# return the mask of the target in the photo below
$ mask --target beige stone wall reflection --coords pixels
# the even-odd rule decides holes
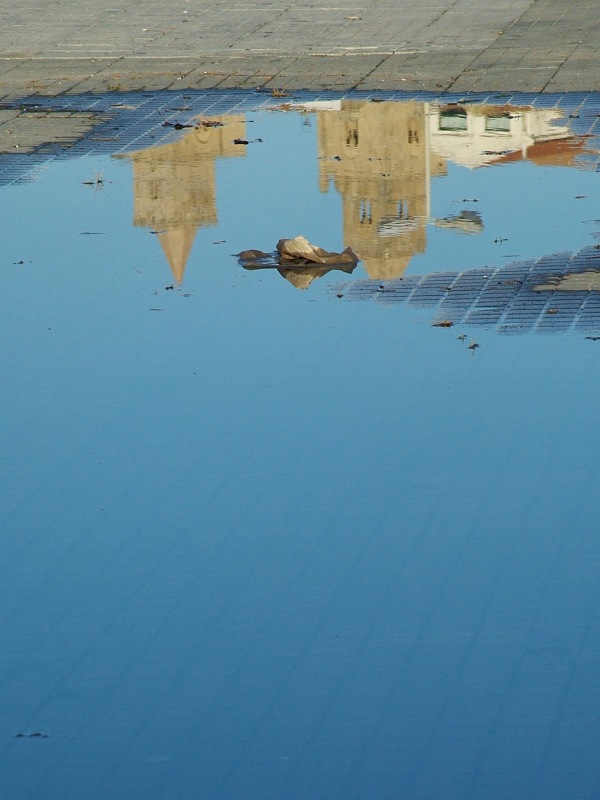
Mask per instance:
[[[245,119],[243,115],[224,115],[211,119],[221,125],[212,127],[201,126],[192,129],[176,142],[126,154],[133,164],[134,211],[134,225],[155,229],[175,280],[181,282],[198,228],[217,224],[217,206],[215,172],[215,159],[223,157],[239,157],[245,155],[246,146],[234,144],[234,139],[245,139]]]
[[[318,137],[319,189],[328,192],[331,182],[343,201],[343,246],[352,246],[372,279],[383,280],[401,277],[413,257],[426,249],[427,224],[431,222],[430,195],[431,179],[446,174],[448,160],[472,168],[524,158],[543,164],[568,164],[584,149],[584,138],[571,136],[567,122],[558,110],[460,104],[344,100],[303,110],[316,112]],[[234,139],[245,139],[245,116],[224,115],[215,119],[221,126],[192,128],[179,141],[127,154],[133,164],[134,188],[134,225],[155,229],[176,282],[182,279],[198,228],[217,224],[215,164],[217,158],[239,157],[247,153],[244,145],[234,145]],[[453,235],[457,232],[477,234],[484,229],[485,220],[458,207],[455,215],[435,222]],[[284,276],[296,285],[305,285],[321,275]]]
[[[446,174],[446,161],[439,156],[431,157],[427,134],[427,118],[425,104],[414,101],[404,103],[359,101],[346,100],[341,102],[341,111],[325,110],[317,112],[320,191],[327,191],[330,180],[342,197],[344,245],[350,245],[361,259],[369,276],[374,279],[389,279],[401,276],[413,255],[424,252],[426,244],[426,226],[429,215],[429,182],[431,175]]]
[[[318,109],[319,189],[327,192],[331,181],[342,197],[344,245],[354,248],[371,278],[384,280],[401,276],[413,256],[426,250],[426,225],[430,220],[430,182],[433,177],[446,174],[448,161],[470,167],[477,167],[527,158],[537,164],[568,165],[585,149],[585,137],[573,137],[560,110],[481,105],[443,105],[418,102],[381,102],[345,100],[338,109]],[[484,229],[480,220],[478,226],[471,226],[467,232],[476,233]],[[465,227],[445,225],[456,230]]]

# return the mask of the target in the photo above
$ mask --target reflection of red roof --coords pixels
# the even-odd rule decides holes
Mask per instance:
[[[495,163],[509,163],[526,159],[540,165],[571,166],[576,156],[585,150],[586,136],[580,137],[571,137],[560,139],[536,142],[527,149],[525,154],[521,151],[514,151],[498,158]]]

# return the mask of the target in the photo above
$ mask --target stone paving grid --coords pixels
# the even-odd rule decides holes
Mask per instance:
[[[42,6],[35,0],[23,0],[18,4],[0,3],[0,97],[113,90],[165,90],[182,81],[182,88],[268,88],[349,90],[400,89],[436,91],[547,91],[600,90],[600,4],[593,0],[428,0],[416,4],[407,0],[347,0],[341,3],[264,0],[244,2],[182,0],[175,5],[158,0],[145,0],[116,7],[112,0],[49,0]]]
[[[370,280],[338,283],[330,287],[331,292],[351,300],[375,300],[389,305],[403,303],[413,307],[437,309],[433,322],[451,321],[454,326],[496,327],[500,334],[552,333],[565,332],[572,329],[581,334],[600,335],[600,294],[589,290],[573,291],[534,291],[533,287],[550,279],[556,280],[567,274],[590,272],[600,273],[600,248],[590,245],[575,253],[558,253],[546,255],[536,260],[518,261],[499,268],[479,268],[461,272],[442,272],[429,275],[410,275],[386,283]]]
[[[54,159],[67,159],[98,154],[109,154],[161,144],[179,138],[180,133],[163,125],[165,119],[186,123],[201,115],[208,118],[224,114],[235,114],[276,108],[283,103],[292,102],[298,104],[327,100],[351,99],[406,100],[446,103],[483,103],[502,105],[561,108],[567,116],[573,135],[600,138],[600,93],[568,93],[560,94],[446,93],[381,91],[377,92],[301,92],[285,98],[275,98],[269,92],[233,90],[229,92],[184,92],[88,94],[83,96],[65,95],[58,97],[32,96],[16,101],[0,103],[0,111],[18,111],[20,115],[53,110],[81,115],[93,113],[98,116],[99,124],[75,142],[58,142],[40,145],[33,152],[0,154],[0,185],[27,180],[45,162]],[[580,161],[587,169],[600,169],[599,156],[590,152]],[[600,141],[589,148],[600,151]],[[174,111],[183,105],[190,108],[185,111]],[[118,109],[117,105],[135,107]]]

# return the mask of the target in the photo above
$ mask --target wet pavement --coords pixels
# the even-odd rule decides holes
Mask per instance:
[[[417,4],[402,0],[350,0],[344,3],[283,2],[276,0],[182,2],[168,6],[160,0],[145,0],[119,8],[108,0],[48,0],[42,10],[35,0],[26,0],[0,11],[0,98],[29,95],[142,90],[231,88],[328,89],[463,91],[600,91],[600,10],[596,0],[495,0],[423,0]]]
[[[4,388],[1,408],[2,647],[0,651],[0,795],[12,799],[262,798],[593,798],[597,797],[599,605],[595,424],[600,393],[599,94],[301,93],[182,91],[23,98],[0,106],[1,285]],[[351,247],[359,263],[239,262],[242,250],[274,251],[279,239],[300,235],[329,252]]]

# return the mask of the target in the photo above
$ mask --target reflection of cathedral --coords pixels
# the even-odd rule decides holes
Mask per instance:
[[[215,169],[215,158],[245,155],[246,146],[234,144],[234,139],[245,139],[245,121],[243,116],[221,116],[210,121],[219,125],[207,127],[201,125],[191,130],[180,141],[127,154],[133,163],[134,195],[134,222],[136,226],[150,227],[155,230],[176,281],[181,282],[197,229],[217,224]]]
[[[425,226],[429,215],[429,176],[445,173],[445,162],[438,157],[431,158],[427,140],[426,106],[418,101],[377,103],[347,100],[342,102],[340,111],[326,110],[318,112],[319,181],[321,191],[327,191],[330,179],[342,197],[344,243],[351,246],[362,260],[367,273],[374,279],[388,279],[401,275],[412,256],[425,250],[426,238]]]
[[[585,138],[572,136],[567,125],[560,125],[561,113],[555,109],[534,109],[523,107],[388,101],[341,100],[302,107],[305,111],[317,111],[320,192],[327,192],[332,181],[343,202],[343,245],[352,247],[372,279],[383,280],[401,277],[414,254],[425,252],[427,223],[431,223],[430,198],[430,178],[446,174],[448,160],[471,168],[527,158],[538,164],[570,164],[584,148]],[[245,140],[245,116],[228,115],[213,119],[214,127],[199,124],[176,142],[130,153],[134,175],[134,225],[154,228],[177,283],[181,281],[198,228],[217,224],[215,165],[216,158],[246,155],[246,146],[234,144],[234,140]],[[440,229],[478,235],[486,223],[476,212],[463,209],[453,216],[434,221]],[[284,275],[296,286],[304,288],[324,271],[312,268]]]
[[[584,138],[571,136],[568,127],[554,124],[561,114],[555,110],[454,104],[445,106],[414,101],[377,103],[347,100],[339,103],[339,110],[330,108],[318,111],[319,177],[321,191],[327,191],[331,179],[342,197],[344,244],[351,246],[362,260],[369,276],[374,279],[389,279],[401,276],[413,255],[424,252],[426,245],[426,226],[430,219],[429,197],[431,177],[445,174],[447,161],[474,167],[526,158],[541,164],[569,164],[583,148]],[[438,226],[473,233],[483,230],[481,218],[467,218],[468,211],[457,217],[438,221]]]

